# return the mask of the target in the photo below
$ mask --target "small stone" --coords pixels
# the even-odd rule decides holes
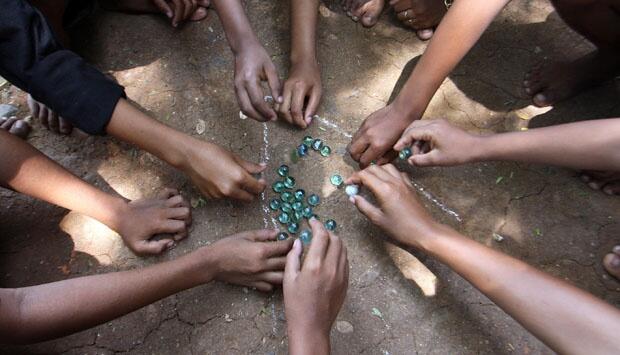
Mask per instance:
[[[315,194],[311,194],[307,199],[309,205],[315,207],[313,206],[317,206],[320,202],[320,198],[319,196]]]
[[[282,177],[287,177],[289,174],[289,167],[286,165],[281,165],[278,169],[277,174]]]
[[[358,194],[359,192],[359,186],[354,184],[350,185],[347,185],[345,189],[345,193],[350,197],[352,197]]]
[[[299,224],[295,222],[293,222],[288,224],[288,228],[289,233],[294,234],[296,234],[299,230]]]
[[[313,211],[311,207],[305,207],[304,209],[303,207],[302,213],[303,217],[307,219],[311,218],[313,214]]]
[[[399,152],[399,157],[401,160],[405,160],[409,158],[412,154],[411,148],[407,147],[403,149]]]
[[[272,104],[274,103],[274,99],[271,95],[267,95],[265,96],[264,97],[264,101],[268,103],[268,104]]]
[[[337,225],[337,224],[334,220],[330,219],[326,221],[324,225],[325,225],[325,228],[331,231],[334,231],[336,229]]]
[[[289,235],[288,234],[284,232],[280,232],[277,237],[277,240],[281,241],[284,240],[288,239]]]
[[[280,181],[279,181],[272,183],[272,188],[274,192],[279,193],[285,190],[286,187],[284,183]]]
[[[504,239],[505,238],[501,235],[497,233],[493,233],[492,235],[494,240],[497,242],[502,242]]]
[[[311,147],[314,140],[311,136],[305,136],[303,139],[302,143],[307,147]]]
[[[285,213],[289,214],[293,212],[292,206],[289,203],[285,202],[281,204],[280,210]]]
[[[295,201],[299,201],[299,202],[303,201],[303,200],[305,196],[305,192],[303,189],[299,189],[295,191],[294,196]]]
[[[293,177],[289,176],[287,176],[284,181],[284,186],[287,188],[293,188],[295,185],[295,179]]]
[[[323,144],[322,140],[318,139],[315,139],[312,143],[312,149],[316,151],[320,151],[323,146]]]
[[[306,245],[310,243],[312,239],[312,234],[310,230],[306,229],[305,229],[300,233],[299,238],[304,245]]]
[[[0,104],[0,117],[8,117],[13,116],[18,112],[18,108],[12,105],[6,104]]]
[[[270,202],[270,205],[269,205],[271,209],[272,210],[276,211],[277,210],[281,207],[281,203],[280,200],[276,199],[272,199]]]
[[[323,157],[328,157],[331,153],[331,149],[330,147],[325,145],[321,148],[320,153]]]
[[[278,217],[279,222],[283,224],[286,224],[290,222],[290,217],[288,213],[282,212]]]
[[[298,211],[302,211],[303,209],[303,204],[300,202],[296,202],[292,204],[292,206],[293,210]]]
[[[330,181],[334,186],[339,187],[343,184],[344,180],[343,179],[340,175],[336,174],[330,178]]]
[[[354,330],[354,328],[352,324],[346,321],[337,321],[336,323],[336,327],[337,331],[343,334],[345,334],[352,333]]]
[[[206,123],[204,120],[200,119],[198,119],[196,126],[196,132],[199,134],[203,134],[206,130]]]
[[[285,191],[281,193],[281,200],[284,202],[291,203],[294,201],[294,197],[292,193],[288,191]]]
[[[242,120],[244,120],[248,118],[248,116],[247,116],[241,111],[239,111],[239,118]]]
[[[303,144],[302,144],[297,147],[297,154],[299,157],[303,157],[307,155],[308,151],[309,148]]]

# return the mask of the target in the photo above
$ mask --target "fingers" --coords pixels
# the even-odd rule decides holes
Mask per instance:
[[[132,246],[132,250],[139,255],[154,255],[162,253],[165,250],[172,247],[174,245],[174,241],[170,239],[163,239],[151,241],[147,240],[143,240],[136,243]]]
[[[297,83],[294,87],[293,95],[292,99],[291,110],[293,121],[295,124],[305,129],[307,126],[303,116],[303,110],[304,100],[306,96],[306,90],[305,85],[301,83]]]
[[[236,84],[235,89],[239,103],[241,109],[243,113],[249,117],[258,121],[263,122],[268,121],[259,113],[258,113],[252,104],[249,96],[245,87],[243,84]]]
[[[289,237],[289,239],[281,241],[266,243],[267,246],[266,251],[266,257],[271,258],[283,256],[289,252],[291,248],[293,243],[293,239]]]
[[[373,222],[377,221],[381,218],[382,212],[380,209],[369,202],[363,197],[359,195],[352,196],[350,200],[356,207],[359,211],[367,217]]]
[[[315,266],[319,266],[316,264],[321,262],[326,254],[328,246],[330,241],[329,236],[327,231],[321,222],[320,222],[315,218],[309,219],[309,223],[312,229],[312,242],[308,252],[306,261],[304,265],[310,267]]]
[[[436,165],[438,160],[438,151],[434,150],[423,154],[412,155],[408,160],[411,165],[420,167],[424,167]]]
[[[226,194],[228,196],[231,198],[246,202],[251,202],[255,199],[255,195],[252,194],[245,190],[240,187],[235,187]]]
[[[186,225],[184,221],[175,219],[167,219],[160,223],[159,229],[158,227],[157,229],[157,233],[178,234],[186,231]]]
[[[166,187],[159,193],[159,197],[162,198],[170,198],[178,195],[180,197],[179,191],[177,189]],[[169,207],[175,206],[177,204],[170,204]]]
[[[322,94],[322,90],[314,86],[311,91],[310,97],[304,114],[306,123],[308,126],[311,122],[313,117],[316,112],[321,99]]]
[[[284,277],[284,272],[282,271],[265,271],[254,276],[259,280],[263,282],[266,282],[272,285],[281,285]]]
[[[292,248],[287,255],[286,259],[285,272],[285,276],[284,276],[286,280],[294,280],[299,273],[301,269],[301,256],[303,251],[303,247],[301,242],[299,239],[295,239]]]
[[[183,21],[184,21],[189,18],[194,11],[195,11],[196,5],[195,0],[184,0],[185,6],[183,16]]]
[[[172,1],[174,7],[173,12],[172,25],[177,28],[179,24],[182,20],[185,10],[185,4],[183,0],[171,0],[171,3]]]
[[[289,123],[292,124],[293,122],[293,118],[291,114],[291,104],[293,93],[293,85],[289,85],[285,84],[283,93],[282,102],[280,105],[279,110],[280,115]]]
[[[260,242],[272,241],[276,239],[279,230],[269,229],[263,229],[261,230],[248,231],[240,234],[239,236],[248,240],[253,241],[262,241]]]
[[[271,61],[265,66],[265,72],[270,90],[272,96],[276,102],[281,103],[282,100],[281,95],[281,83],[274,65]]]
[[[154,3],[157,8],[169,18],[171,19],[173,17],[173,13],[172,9],[165,0],[153,0]]]
[[[171,208],[167,209],[166,217],[168,218],[181,220],[185,220],[189,218],[191,213],[189,208],[187,207],[177,207],[175,208]]]
[[[368,146],[368,147],[361,156],[360,155],[359,162],[361,167],[364,168],[370,165],[371,162],[375,161],[385,153],[381,147],[372,144]]]
[[[356,137],[354,137],[351,144],[349,148],[349,152],[351,156],[354,160],[359,162],[363,154],[367,149],[369,145],[367,138],[363,134],[358,137],[356,132]]]
[[[237,157],[237,163],[250,174],[258,174],[262,172],[266,169],[266,164],[264,163],[256,164]]]
[[[329,247],[326,254],[326,262],[328,269],[332,269],[337,270],[340,263],[341,254],[344,247],[342,241],[339,237],[335,235],[331,232],[328,232],[329,243]]]
[[[286,263],[287,258],[284,256],[281,257],[271,258],[267,260],[265,270],[270,271],[286,270],[285,269]]]
[[[398,151],[410,146],[416,141],[431,141],[435,136],[435,131],[429,128],[428,126],[416,127],[412,125],[405,131],[401,137],[394,146],[393,148]]]
[[[275,112],[264,99],[263,91],[260,87],[260,84],[258,80],[246,83],[246,88],[249,95],[250,101],[255,110],[259,112],[263,120],[275,120],[276,116]]]
[[[271,292],[273,289],[273,285],[272,285],[269,283],[261,281],[256,281],[258,282],[252,282],[248,284],[251,287],[253,287],[262,292]]]

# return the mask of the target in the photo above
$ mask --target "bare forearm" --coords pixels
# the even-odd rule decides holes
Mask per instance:
[[[317,23],[319,0],[291,0],[291,63],[294,65],[305,60],[316,61],[316,27]]]
[[[471,283],[533,334],[554,350],[560,353],[618,353],[620,349],[620,311],[595,297],[565,282],[550,276],[518,260],[489,248],[469,239],[446,227],[442,229],[433,241],[426,244],[426,251],[451,268]]]
[[[411,119],[417,119],[422,115],[434,94],[445,79],[477,41],[485,30],[509,0],[462,0],[455,2],[440,24],[428,46],[404,87],[394,103],[401,112],[408,112]]]
[[[79,278],[9,291],[2,291],[1,315],[3,319],[0,323],[2,342],[27,343],[58,337],[91,327],[121,316],[175,293],[209,281],[213,279],[208,270],[199,270],[195,256],[189,255],[176,260],[141,269]]]
[[[288,334],[289,350],[289,354],[294,355],[329,355],[331,350],[329,330],[326,332],[319,330],[311,330],[306,327],[302,327],[294,329],[291,329],[289,324]]]
[[[573,123],[524,131],[499,134],[481,137],[475,148],[476,161],[489,160],[505,160],[547,164],[579,169],[605,170],[620,171],[620,118],[613,118]]]
[[[213,0],[213,5],[219,16],[231,49],[235,54],[242,50],[243,47],[249,43],[258,43],[258,40],[251,27],[240,0]]]

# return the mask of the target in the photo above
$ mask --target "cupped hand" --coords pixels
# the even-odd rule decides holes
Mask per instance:
[[[340,238],[325,229],[319,221],[313,218],[309,222],[312,229],[313,238],[303,264],[301,263],[302,243],[297,239],[287,257],[283,287],[286,317],[289,329],[289,340],[296,343],[302,338],[317,334],[324,339],[328,335],[342,305],[347,292],[349,268],[346,248]]]
[[[235,56],[235,73],[234,86],[238,102],[242,112],[249,117],[261,122],[277,119],[276,111],[265,101],[265,97],[261,85],[261,81],[267,81],[270,88],[271,95],[276,102],[282,102],[280,91],[280,82],[274,65],[266,51],[259,43],[244,46]]]
[[[422,120],[414,121],[405,131],[399,140],[394,146],[394,150],[399,151],[407,147],[411,147],[412,153],[408,160],[409,164],[420,167],[431,166],[449,166],[462,164],[471,162],[475,159],[477,149],[479,145],[480,136],[473,135],[463,130],[452,125],[448,122],[442,119],[436,120]]]
[[[220,240],[209,247],[215,259],[215,279],[233,284],[254,287],[261,291],[268,292],[282,283],[286,261],[286,255],[291,249],[293,243],[292,239],[281,241],[275,241],[278,231],[265,229],[239,233]]]
[[[187,157],[181,165],[181,169],[189,175],[204,196],[216,199],[227,197],[244,201],[250,202],[265,189],[266,184],[263,179],[257,179],[252,175],[261,173],[265,168],[264,164],[257,164],[249,162],[237,156],[231,152],[217,145],[200,141],[196,141],[188,146]]]
[[[365,187],[373,193],[377,202],[376,206],[360,195],[356,195],[350,199],[362,214],[367,216],[371,222],[386,232],[398,242],[420,248],[424,246],[425,242],[434,236],[440,225],[435,222],[418,200],[411,183],[407,175],[398,171],[391,163],[381,166],[374,165],[355,173],[346,180],[345,184],[357,184]]]
[[[396,154],[391,148],[411,121],[404,112],[400,112],[393,105],[389,105],[369,115],[355,134],[349,147],[349,152],[354,160],[358,162],[362,168],[367,167],[372,162],[381,165],[389,162],[395,158]]]
[[[289,123],[294,124],[302,128],[306,128],[311,123],[313,115],[316,113],[322,94],[322,86],[319,67],[315,60],[312,60],[292,66],[289,77],[284,83],[282,104],[276,105],[279,116],[283,118]]]

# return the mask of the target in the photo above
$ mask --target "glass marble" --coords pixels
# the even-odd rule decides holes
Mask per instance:
[[[305,229],[300,233],[299,238],[302,243],[306,245],[310,243],[312,239],[312,234],[310,230],[306,229]]]
[[[305,145],[307,147],[311,147],[314,140],[311,136],[305,136],[303,139],[303,145]]]
[[[307,155],[308,151],[309,148],[306,145],[302,144],[297,147],[297,154],[299,157],[303,157]]]
[[[280,197],[283,202],[286,202],[291,203],[293,200],[294,202],[294,197],[292,193],[288,191],[285,191],[281,193]]]
[[[344,181],[342,177],[340,175],[336,174],[330,178],[330,182],[335,186],[338,187],[342,185]]]
[[[290,222],[292,223],[289,223],[287,228],[288,232],[292,234],[296,234],[299,230],[299,224],[294,222]]]
[[[286,188],[293,188],[295,185],[295,179],[292,177],[291,176],[287,176],[284,181],[284,183],[283,183]]]
[[[280,232],[277,237],[277,240],[281,241],[284,240],[288,239],[289,235],[288,234],[284,232]]]
[[[302,219],[304,217],[302,212],[298,211],[294,211],[293,216],[292,214],[293,220],[293,221],[299,223]]]
[[[269,205],[271,209],[272,210],[276,211],[277,210],[280,208],[281,204],[280,200],[276,199],[273,199],[270,201],[270,205]]]
[[[321,148],[320,153],[323,157],[328,157],[331,153],[331,148],[328,146],[326,145]]]
[[[282,212],[289,214],[292,213],[293,210],[291,205],[289,203],[285,202],[283,203],[282,203],[280,208]]]
[[[312,207],[305,207],[304,209],[303,207],[302,213],[303,217],[309,219],[313,214],[313,212]]]
[[[303,189],[299,189],[295,191],[294,195],[295,201],[303,201],[303,200],[305,196],[305,191]]]
[[[289,168],[288,166],[283,164],[278,168],[278,172],[277,170],[279,176],[284,177],[288,176],[289,172]]]
[[[278,217],[279,222],[283,224],[286,224],[290,222],[290,216],[288,213],[282,212]]]
[[[412,154],[411,148],[407,147],[403,149],[399,152],[399,157],[401,160],[405,160],[409,158]]]
[[[272,188],[274,192],[279,193],[283,191],[286,187],[283,182],[279,181],[277,181],[272,184]]]
[[[316,151],[320,151],[323,146],[323,144],[322,140],[318,139],[315,139],[312,143],[312,149]]]
[[[345,188],[345,193],[350,197],[352,197],[358,194],[359,192],[359,186],[354,184],[350,185],[347,185]]]
[[[331,230],[329,231],[334,231],[336,229],[337,225],[337,224],[334,220],[330,219],[324,223],[326,229]]]
[[[303,207],[303,204],[300,202],[294,202],[292,205],[293,210],[298,211],[302,211]]]
[[[307,201],[310,206],[317,206],[320,202],[320,198],[319,196],[315,194],[310,194],[312,195],[308,196]]]

